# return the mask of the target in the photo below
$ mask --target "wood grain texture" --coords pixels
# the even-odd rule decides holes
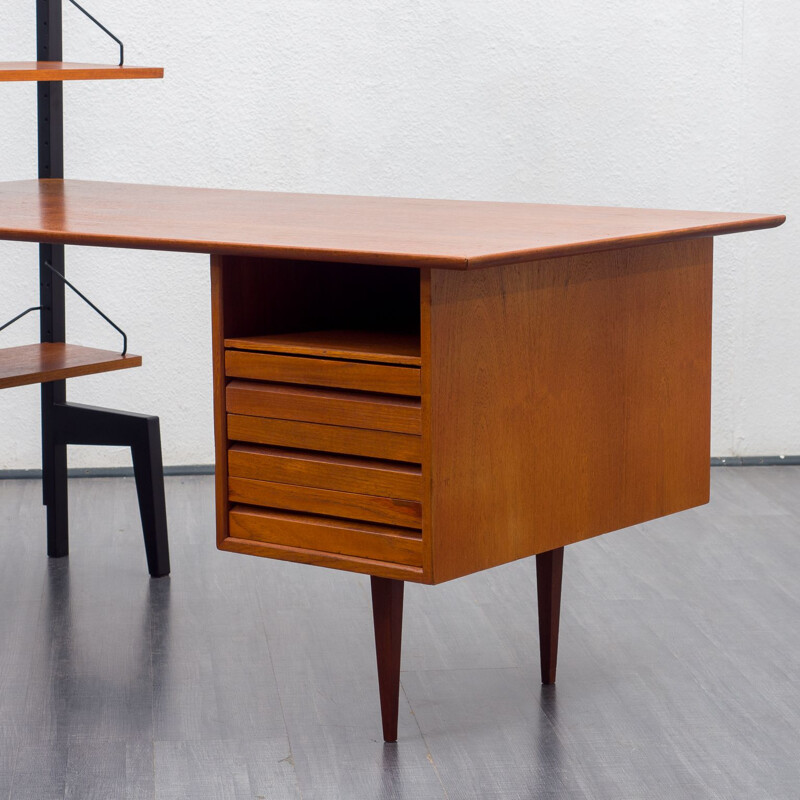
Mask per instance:
[[[228,413],[303,421],[414,434],[421,434],[420,401],[400,397],[354,392],[233,380],[228,383],[226,390]]]
[[[348,555],[337,554],[313,549],[269,543],[230,536],[217,546],[220,550],[272,559],[294,562],[369,575],[373,575],[415,582],[423,582],[423,572],[420,567],[408,566],[396,563]]]
[[[779,215],[718,213],[525,204],[310,195],[136,185],[66,180],[36,180],[0,183],[0,238],[24,241],[139,248],[409,267],[427,266],[457,270],[500,265],[777,226],[786,219]]]
[[[0,82],[41,81],[47,82],[134,79],[152,79],[163,78],[164,72],[163,68],[141,67],[65,62],[42,61],[38,62],[17,61],[13,62],[0,62]]]
[[[703,240],[665,244],[470,273],[431,270],[431,362],[430,418],[432,494],[430,532],[432,537],[434,582],[439,582],[705,503],[708,499],[709,466],[712,242]]]
[[[361,494],[243,478],[231,477],[229,481],[230,501],[236,503],[316,514],[419,529],[421,525],[421,504],[418,502]]]
[[[348,329],[338,330],[303,331],[288,333],[226,339],[225,347],[254,351],[306,355],[390,364],[399,364],[418,367],[421,363],[419,333],[403,333],[379,330]]]
[[[336,520],[309,515],[251,508],[247,506],[234,506],[230,513],[230,536],[236,539],[246,539],[284,546],[377,560],[417,567],[421,565],[421,545],[419,536],[403,529],[371,525],[353,521]]]
[[[420,467],[386,461],[239,444],[233,444],[228,451],[228,471],[231,476],[320,488],[406,500],[421,501],[421,486]]]
[[[421,463],[421,436],[357,428],[230,414],[227,421],[228,436],[231,441],[236,441],[272,445],[305,450],[319,451],[414,463]]]
[[[413,396],[420,396],[420,377],[418,368],[308,357],[299,357],[267,353],[247,352],[228,349],[225,356],[225,370],[228,377],[357,390],[362,391]]]
[[[116,352],[62,343],[37,343],[22,346],[0,349],[0,389],[47,382],[142,366],[142,356],[128,354],[124,356]]]

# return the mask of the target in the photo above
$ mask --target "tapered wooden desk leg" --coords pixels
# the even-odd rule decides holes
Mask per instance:
[[[402,580],[389,579],[371,576],[371,586],[379,687],[383,733],[385,742],[396,742],[397,736],[399,701],[402,627],[404,584]]]
[[[538,607],[541,672],[542,684],[555,684],[556,675],[562,579],[564,548],[562,547],[536,555]]]

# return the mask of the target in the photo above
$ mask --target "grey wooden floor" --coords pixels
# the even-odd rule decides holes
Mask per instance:
[[[173,575],[153,582],[146,575],[132,481],[119,478],[72,481],[72,553],[68,560],[47,561],[39,485],[31,481],[0,481],[0,798],[47,800],[54,798],[160,800],[427,798],[571,798],[648,800],[652,798],[799,798],[800,787],[800,468],[715,468],[711,506],[567,548],[558,688],[538,685],[534,563],[522,562],[438,587],[407,588],[399,743],[381,743],[367,577],[222,553],[214,549],[211,478],[171,478],[168,483]]]

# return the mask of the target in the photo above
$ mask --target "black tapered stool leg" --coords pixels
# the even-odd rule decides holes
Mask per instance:
[[[43,481],[44,501],[46,505],[47,533],[47,555],[54,558],[66,557],[69,553],[68,494],[67,463],[67,445],[55,444],[51,441],[45,443],[43,465]]]
[[[371,576],[371,586],[380,701],[384,742],[396,742],[397,738],[399,701],[401,649],[404,584],[402,580],[389,579]]]
[[[154,577],[160,577],[170,573],[170,565],[165,495],[159,421],[157,417],[150,417],[143,428],[137,432],[137,440],[131,445],[133,465],[138,497],[149,573]]]
[[[168,574],[170,570],[166,509],[159,422],[158,417],[70,403],[57,403],[52,408],[48,424],[52,424],[54,441],[66,452],[66,445],[130,446],[132,453],[134,472],[142,522],[148,568],[151,576],[160,577]],[[63,512],[55,510],[56,523],[66,525],[66,488],[64,488]],[[45,479],[45,502],[48,506],[48,519],[50,515],[52,494],[51,480]],[[64,460],[64,487],[66,487],[66,461]],[[60,501],[58,488],[53,496]],[[45,447],[45,460],[50,449]],[[63,508],[53,503],[54,510]]]
[[[555,684],[556,677],[562,580],[564,548],[562,547],[536,555],[537,586],[540,648],[541,678],[543,685]]]
[[[47,553],[49,557],[58,558],[68,556],[69,550],[67,444],[59,437],[56,406],[65,395],[65,381],[45,383],[41,387],[42,455],[42,479],[43,501],[46,508],[47,530]]]

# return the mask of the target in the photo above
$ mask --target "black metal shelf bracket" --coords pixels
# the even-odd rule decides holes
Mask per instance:
[[[124,66],[124,45],[122,41],[109,30],[75,0],[69,0],[69,2],[79,10],[87,17],[98,27],[118,44],[120,55],[119,66]]]
[[[0,326],[0,331],[2,331],[9,327],[30,313],[41,310],[41,306],[38,306],[29,308],[16,316],[12,319]]]
[[[92,302],[59,271],[48,261],[46,260],[42,263],[67,286],[82,300],[122,336],[123,340],[123,347],[121,355],[124,356],[127,354],[127,336],[123,329],[122,329]]]
[[[122,336],[123,342],[122,356],[127,355],[127,334],[118,325],[91,301],[60,272],[48,261],[46,259],[41,263],[55,275],[81,299]],[[30,313],[43,310],[44,306],[30,307],[0,327],[0,332],[9,327]]]

